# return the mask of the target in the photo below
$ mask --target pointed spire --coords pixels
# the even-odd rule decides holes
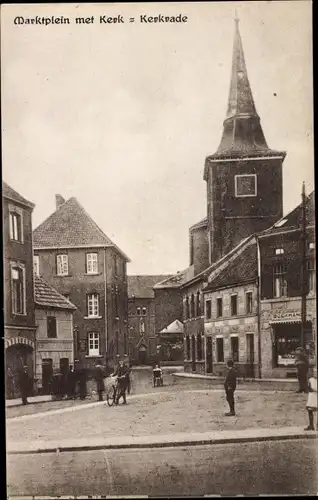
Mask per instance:
[[[256,110],[247,72],[242,42],[239,27],[239,20],[235,12],[235,28],[233,48],[232,67],[227,113],[224,123],[223,134],[220,145],[214,157],[232,157],[248,155],[264,155],[269,156],[275,153],[268,146],[260,123],[260,119]]]
[[[227,113],[227,119],[241,114],[253,116],[257,116],[251,89],[247,73],[242,43],[239,28],[239,20],[236,13],[235,20],[235,32],[233,48],[232,69],[230,89]]]

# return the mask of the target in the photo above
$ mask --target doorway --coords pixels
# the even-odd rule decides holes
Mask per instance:
[[[246,376],[251,378],[255,378],[254,357],[254,334],[252,333],[248,333],[250,334],[246,334],[247,357]]]
[[[195,372],[196,370],[196,354],[195,337],[196,336],[192,335],[191,349],[192,359],[192,371]]]
[[[212,337],[207,337],[206,340],[206,369],[207,373],[212,373],[213,371],[213,364],[212,351],[213,353],[212,346]]]
[[[145,365],[147,360],[147,356],[146,347],[142,345],[143,346],[140,346],[138,354],[139,364],[144,365]]]
[[[51,358],[47,358],[42,360],[42,383],[43,393],[45,394],[49,394],[50,390],[50,385],[53,374],[53,361]]]
[[[60,372],[62,375],[66,375],[68,373],[69,369],[69,359],[67,358],[61,358],[60,361]]]

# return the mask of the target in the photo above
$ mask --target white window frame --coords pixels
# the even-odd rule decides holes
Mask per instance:
[[[147,307],[142,307],[142,316],[146,316],[147,314]]]
[[[33,271],[36,276],[38,276],[40,275],[39,262],[39,257],[38,255],[34,255],[33,258]]]
[[[26,284],[25,267],[23,264],[16,262],[10,262],[10,271],[11,291],[12,313],[12,315],[23,316],[27,315],[26,314]],[[22,270],[22,291],[23,295],[22,306],[22,312],[19,312],[15,311],[15,304],[13,292],[13,279],[12,272],[14,268],[16,268]]]
[[[9,226],[10,240],[21,243],[24,243],[23,218],[23,210],[20,208],[13,205],[9,205]],[[12,222],[12,218],[15,214],[16,215],[21,218],[20,219],[20,238],[21,239],[13,237],[15,236],[15,231],[18,229],[14,227]]]
[[[98,318],[99,316],[99,294],[95,293],[89,293],[91,294],[87,294],[87,317],[90,318]],[[91,314],[90,311],[90,307],[91,309]]]
[[[100,334],[97,332],[89,332],[88,335],[88,356],[99,356],[100,354]]]
[[[274,264],[273,273],[273,296],[274,298],[278,298],[287,297],[288,295],[288,285],[286,277],[287,275],[287,267],[285,263],[280,263],[275,265]],[[280,265],[284,271],[285,272],[277,272],[277,270]]]
[[[280,255],[284,254],[284,249],[282,248],[276,248],[275,250],[275,254],[278,255]]]
[[[92,253],[87,253],[86,256],[86,273],[91,275],[96,274],[98,274],[98,253],[96,252]]]
[[[64,254],[60,253],[62,254],[57,254],[56,258],[57,270],[57,275],[60,276],[65,276],[69,275],[69,271],[68,254]]]
[[[235,175],[235,196],[236,198],[243,197],[241,198],[250,197],[256,197],[257,195],[257,174],[239,174]],[[255,194],[238,194],[237,189],[238,185],[237,184],[238,178],[242,178],[243,177],[254,177],[255,181]]]
[[[314,250],[315,248],[315,242],[310,242],[308,246],[309,248],[309,250]]]

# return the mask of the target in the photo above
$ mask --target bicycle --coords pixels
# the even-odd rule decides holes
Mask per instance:
[[[116,379],[112,385],[108,389],[106,395],[106,400],[109,407],[113,406],[114,402],[116,405],[116,401],[118,389],[118,378],[116,378]]]

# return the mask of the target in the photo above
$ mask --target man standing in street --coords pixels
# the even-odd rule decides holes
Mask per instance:
[[[99,401],[103,401],[103,392],[105,391],[104,378],[103,370],[101,365],[96,365],[95,379],[96,383],[97,392],[99,397]]]
[[[295,362],[297,369],[297,376],[299,384],[299,388],[297,392],[300,393],[305,392],[303,393],[308,393],[308,381],[309,363],[309,359],[307,354],[304,348],[300,347],[296,349],[296,358]]]
[[[116,398],[116,404],[120,403],[119,402],[120,397],[123,397],[123,404],[126,404],[126,391],[128,387],[129,373],[127,366],[121,361],[120,360],[119,366],[114,375],[118,377],[118,392]]]
[[[27,398],[29,394],[30,386],[30,379],[28,373],[28,367],[25,365],[22,370],[20,374],[19,381],[20,393],[21,391],[22,404],[24,405],[28,404],[28,402]]]
[[[225,393],[226,391],[226,398],[229,405],[230,411],[224,415],[227,416],[235,416],[235,410],[234,393],[236,389],[236,372],[233,365],[233,361],[229,360],[227,363],[228,372],[224,383]]]

